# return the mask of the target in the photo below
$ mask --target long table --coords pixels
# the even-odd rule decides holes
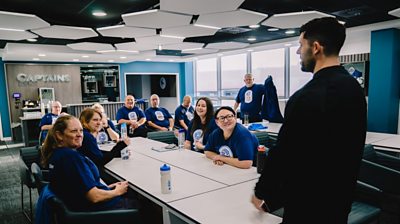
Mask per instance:
[[[281,218],[267,213],[260,212],[254,208],[250,201],[250,197],[253,191],[258,175],[255,168],[249,169],[239,169],[228,165],[216,166],[202,154],[187,150],[181,151],[177,150],[165,152],[157,152],[150,148],[164,146],[167,144],[144,138],[132,138],[130,147],[132,151],[132,155],[128,160],[114,159],[109,163],[105,165],[106,172],[120,180],[127,180],[130,187],[163,208],[163,222],[167,224],[177,220],[170,219],[171,217],[178,218],[179,223],[222,223],[243,223],[268,223],[273,224],[281,222]],[[160,175],[159,167],[167,162],[171,167],[172,194],[161,194]],[[199,205],[192,204],[191,200],[194,200],[198,203],[203,203],[207,210],[194,212]],[[210,213],[207,209],[219,211]],[[227,220],[227,214],[234,216]],[[218,205],[218,209],[213,207]]]

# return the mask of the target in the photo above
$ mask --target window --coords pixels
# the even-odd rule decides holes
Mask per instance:
[[[221,97],[227,97],[228,99],[235,98],[239,90],[244,84],[243,78],[247,71],[247,54],[237,54],[239,55],[234,55],[221,57]]]
[[[216,58],[209,58],[211,59],[198,60],[196,63],[196,96],[218,97],[217,96],[218,92],[217,85],[217,62]]]
[[[263,84],[266,78],[270,75],[272,76],[275,85],[277,90],[278,97],[284,97],[284,82],[285,84],[284,71],[285,62],[284,59],[284,48],[269,50],[256,52],[252,52],[252,58],[251,56],[252,64],[252,73],[255,79],[255,83]]]
[[[307,82],[311,80],[312,76],[312,73],[306,73],[301,71],[300,61],[300,57],[299,56],[296,52],[298,48],[298,46],[296,47],[291,47],[290,50],[290,88],[289,86],[290,95],[294,94],[297,90],[304,86]]]

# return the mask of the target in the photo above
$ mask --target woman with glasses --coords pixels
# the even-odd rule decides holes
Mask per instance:
[[[210,99],[206,97],[202,97],[197,100],[195,107],[194,117],[189,125],[188,130],[186,137],[185,146],[186,149],[191,149],[196,151],[203,152],[203,151],[208,139],[208,137],[214,130],[218,128],[213,117],[214,115],[213,105]]]
[[[215,111],[215,119],[218,126],[220,128],[215,131],[209,136],[208,141],[204,149],[206,157],[213,160],[214,164],[219,165],[228,164],[240,168],[246,169],[251,168],[255,160],[256,152],[259,143],[256,137],[243,126],[236,121],[236,116],[235,111],[230,107],[224,106]]]

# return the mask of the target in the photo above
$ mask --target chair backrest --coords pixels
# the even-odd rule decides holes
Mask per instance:
[[[396,170],[389,168],[373,162],[362,159],[359,172],[358,180],[375,187],[379,189],[385,193],[395,194],[396,195],[400,195],[400,172]]]
[[[255,135],[258,140],[259,144],[262,145],[267,145],[269,140],[269,136],[267,132],[254,132],[253,134]]]
[[[370,161],[371,161],[375,162],[376,160],[376,152],[374,148],[371,144],[367,144],[366,146],[365,144],[363,155],[363,159]]]
[[[173,131],[157,131],[153,132],[148,132],[147,134],[147,138],[158,141],[163,142],[169,144],[177,144],[177,139]]]
[[[48,183],[43,176],[43,174],[42,170],[37,163],[32,163],[31,167],[31,171],[35,181],[35,184],[39,194],[41,193],[44,186],[48,184]]]
[[[20,149],[20,178],[21,182],[30,188],[34,188],[35,186],[34,179],[32,175],[30,170],[31,164],[36,162],[37,163],[39,162],[40,158],[38,147],[34,146],[32,147],[25,147]]]

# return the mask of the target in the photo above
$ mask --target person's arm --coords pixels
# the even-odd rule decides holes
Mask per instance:
[[[54,126],[51,124],[49,125],[45,125],[41,126],[41,130],[48,130],[52,128]]]
[[[188,128],[183,119],[181,120],[179,120],[179,124],[186,130],[188,130]]]
[[[217,153],[210,151],[206,151],[204,152],[206,156],[206,157],[212,160],[214,164],[219,165],[223,165],[223,162],[218,160],[214,160],[213,158],[218,155]]]
[[[169,131],[172,131],[174,126],[174,120],[171,116],[171,118],[169,118]]]
[[[186,140],[184,144],[184,148],[190,150],[191,148],[191,142],[187,140]]]
[[[164,127],[162,127],[156,124],[151,121],[147,121],[148,126],[149,126],[157,130],[164,131],[168,131],[168,129]]]
[[[234,166],[238,168],[244,169],[248,169],[252,167],[253,160],[240,160],[236,158],[222,156],[220,155],[215,155],[215,156],[211,158],[214,161],[220,161],[229,165]]]
[[[129,182],[125,181],[123,182],[119,182],[113,186],[115,187],[115,188],[111,190],[106,190],[100,189],[96,187],[91,188],[86,194],[86,198],[91,202],[93,203],[97,203],[110,200],[118,196],[122,195],[126,193],[128,188],[128,183]]]
[[[239,103],[237,102],[236,101],[233,107],[233,110],[236,112],[239,106]]]
[[[122,119],[122,118],[118,120],[118,124],[126,123],[128,127],[129,126],[130,126],[132,122],[130,121],[132,120]]]
[[[112,129],[108,124],[107,124],[103,126],[104,129],[113,141],[118,141],[119,139],[119,134]]]

